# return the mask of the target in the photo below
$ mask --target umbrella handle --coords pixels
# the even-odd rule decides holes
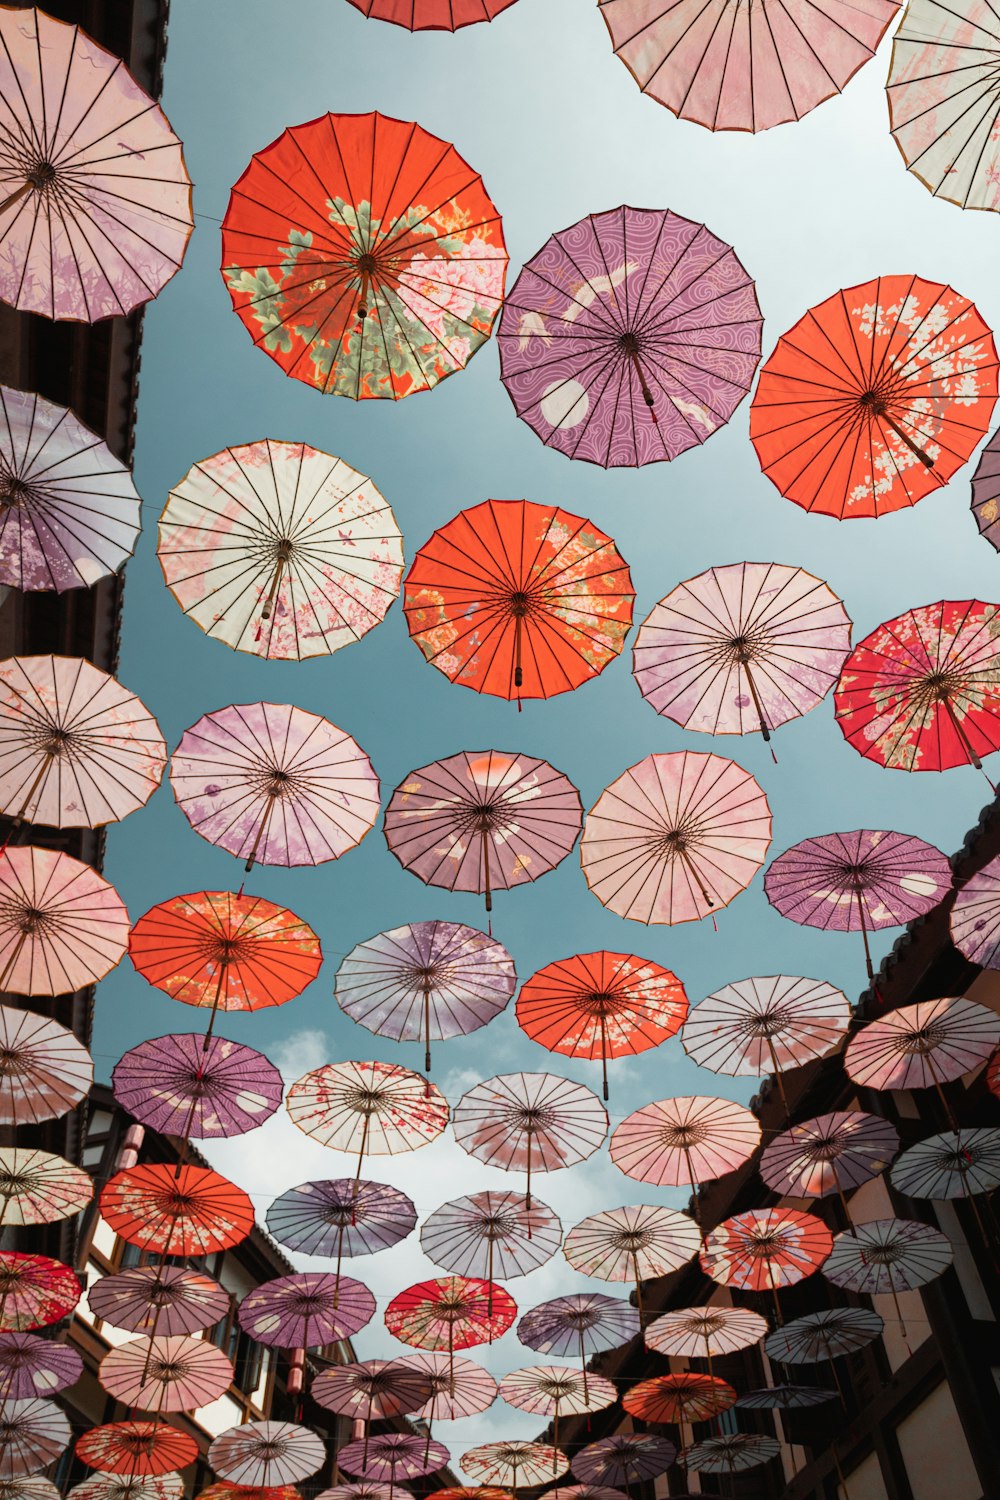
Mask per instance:
[[[774,1076],[784,1110],[786,1123],[790,1123],[790,1109],[772,1039],[769,1035],[766,1041]]]
[[[488,832],[488,831],[485,827],[481,830],[482,851],[485,903],[487,912],[492,912],[492,893],[490,883]]]
[[[16,190],[7,196],[0,205],[0,213],[4,212],[15,204],[37,185],[29,179]]]
[[[272,791],[267,796],[267,805],[257,831],[251,851],[244,868],[247,873],[251,871],[256,861],[258,851],[273,812],[276,799]]]
[[[605,1014],[602,1009],[599,1019],[600,1023],[602,1072],[603,1092],[603,1098],[606,1103],[609,1099],[609,1094],[607,1068],[607,1031]]]
[[[423,983],[423,999],[425,1046],[425,1071],[429,1073],[431,1068],[430,1004],[430,987],[429,980],[425,979]]]
[[[864,914],[864,905],[862,899],[862,889],[859,879],[856,883],[855,891],[860,925],[864,946],[867,974],[870,980],[874,980],[874,971],[872,963]]]
[[[15,827],[20,827],[27,819],[27,809],[48,772],[55,757],[50,749],[44,753],[41,765],[17,813],[12,820]]]

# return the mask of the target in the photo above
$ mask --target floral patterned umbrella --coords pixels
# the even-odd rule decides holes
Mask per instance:
[[[691,1371],[686,1371],[645,1380],[630,1387],[622,1396],[622,1405],[631,1415],[656,1424],[689,1424],[706,1420],[726,1410],[734,1404],[737,1393],[728,1383],[715,1377]]]
[[[1000,968],[1000,857],[996,857],[967,879],[958,889],[950,913],[950,925],[952,941],[962,954],[972,962],[988,969]]]
[[[71,1430],[67,1418],[54,1402],[34,1399],[6,1401],[0,1405],[0,1479],[9,1479],[34,1473],[45,1468],[59,1458],[71,1440]]]
[[[336,1259],[338,1276],[342,1256],[370,1254],[386,1249],[406,1238],[416,1226],[417,1216],[413,1203],[405,1194],[390,1185],[366,1181],[359,1178],[310,1182],[289,1190],[272,1201],[266,1216],[268,1230],[284,1246],[300,1253]]]
[[[245,1294],[236,1313],[240,1327],[258,1342],[272,1347],[301,1348],[319,1347],[350,1338],[368,1323],[375,1311],[375,1297],[364,1283],[327,1272],[299,1272],[266,1281]]]
[[[8,1332],[0,1334],[0,1402],[50,1396],[76,1383],[83,1371],[83,1361],[78,1352],[70,1346],[28,1333]]]
[[[356,946],[343,960],[336,975],[336,999],[346,1014],[374,1033],[399,1041],[425,1041],[425,1070],[431,1067],[431,1041],[472,1033],[486,1025],[505,1008],[517,984],[513,960],[504,947],[486,934],[461,924],[442,921],[422,921],[380,933]]]
[[[577,1164],[591,1156],[604,1142],[608,1126],[607,1114],[597,1097],[582,1085],[551,1074],[521,1073],[496,1076],[474,1086],[460,1100],[454,1109],[454,1131],[456,1142],[472,1155],[504,1171],[526,1171],[526,1208],[532,1208],[531,1184],[532,1172],[548,1172]]]
[[[680,1460],[688,1470],[708,1473],[733,1474],[742,1472],[769,1462],[781,1453],[781,1444],[772,1437],[755,1434],[731,1433],[718,1437],[708,1438],[690,1446],[680,1455]]]
[[[724,426],[749,390],[760,355],[762,321],[753,281],[732,249],[705,227],[669,211],[621,207],[586,218],[555,235],[524,266],[504,305],[498,332],[502,378],[517,412],[546,444],[569,456],[610,467],[673,459]]]
[[[719,1305],[683,1308],[660,1316],[648,1325],[644,1335],[646,1347],[669,1358],[707,1358],[710,1373],[712,1357],[734,1353],[759,1343],[768,1331],[767,1320],[747,1308]]]
[[[764,878],[765,895],[780,914],[803,925],[841,932],[861,930],[869,979],[874,977],[868,941],[869,931],[904,924],[932,909],[951,887],[952,875],[948,860],[940,851],[916,837],[883,830],[865,829],[806,838],[773,860]]]
[[[367,17],[390,22],[414,31],[431,29],[452,31],[477,22],[490,21],[513,4],[516,0],[348,0]],[[432,1499],[439,1500],[447,1492],[441,1492]],[[482,1500],[493,1500],[488,1496],[484,1495]]]
[[[322,1439],[306,1427],[284,1421],[257,1421],[230,1428],[215,1438],[209,1449],[208,1460],[212,1468],[223,1478],[244,1486],[275,1487],[304,1479],[317,1472],[325,1461],[326,1449]]]
[[[105,1390],[128,1407],[160,1412],[193,1410],[207,1405],[225,1394],[234,1380],[234,1369],[231,1361],[210,1342],[200,1337],[182,1335],[135,1339],[111,1349],[99,1363],[98,1380]]]
[[[381,621],[399,592],[403,561],[402,538],[390,507],[371,481],[343,461],[305,444],[265,440],[227,449],[195,464],[170,493],[159,524],[158,554],[165,581],[185,614],[209,635],[234,649],[265,658],[300,660],[333,652],[357,640]]]
[[[634,648],[634,674],[643,695],[659,713],[688,729],[717,735],[758,732],[769,742],[772,730],[814,708],[834,685],[850,648],[851,624],[841,600],[819,579],[801,569],[770,563],[739,563],[710,569],[679,585],[655,606],[639,631]]]
[[[454,682],[504,699],[545,698],[574,689],[599,674],[621,651],[631,623],[634,593],[629,570],[610,538],[591,522],[555,506],[522,501],[493,499],[460,513],[418,550],[406,579],[403,606],[410,632],[426,658]]]
[[[0,1251],[0,1330],[18,1332],[50,1325],[67,1316],[79,1302],[83,1289],[75,1273],[59,1261],[43,1256],[12,1251]]]
[[[36,9],[6,9],[0,19],[0,141],[0,240],[6,249],[0,279],[0,298],[23,312],[87,322],[128,313],[155,296],[180,267],[192,228],[191,189],[180,143],[158,105],[139,86],[121,60],[102,48],[77,26],[64,23]]]
[[[690,1186],[697,1206],[698,1184],[717,1178],[743,1164],[760,1143],[761,1126],[749,1109],[727,1100],[706,1095],[667,1099],[643,1107],[626,1117],[611,1135],[610,1150],[611,1159],[625,1175],[658,1186]]]
[[[508,1485],[516,1499],[518,1487],[534,1488],[567,1471],[569,1465],[565,1454],[551,1446],[535,1442],[513,1441],[500,1441],[468,1449],[460,1460],[463,1471],[486,1485]]]
[[[502,1287],[477,1278],[450,1276],[415,1284],[396,1295],[385,1310],[385,1323],[389,1332],[403,1343],[432,1352],[447,1351],[450,1371],[454,1351],[488,1342],[492,1343],[510,1328],[517,1316],[517,1305]]]
[[[781,1196],[809,1199],[837,1193],[845,1210],[844,1191],[857,1187],[886,1170],[899,1150],[899,1136],[892,1124],[878,1116],[856,1110],[833,1112],[800,1122],[774,1138],[764,1151],[760,1160],[760,1174],[766,1185]]]
[[[628,1490],[631,1484],[646,1482],[665,1472],[674,1462],[677,1450],[673,1443],[664,1438],[650,1434],[633,1432],[613,1435],[583,1447],[574,1455],[571,1468],[574,1476],[588,1485],[602,1486],[606,1485],[623,1486]]]
[[[769,1358],[783,1364],[812,1363],[832,1359],[859,1349],[881,1335],[884,1326],[882,1318],[871,1310],[857,1307],[840,1307],[807,1314],[773,1331],[765,1341],[765,1350]]]
[[[589,1381],[586,1363],[588,1355],[619,1347],[634,1338],[640,1331],[640,1314],[627,1301],[603,1294],[586,1292],[560,1296],[537,1305],[522,1316],[517,1326],[517,1336],[523,1344],[541,1353],[562,1357],[578,1353],[581,1362],[585,1399],[589,1398]]]
[[[434,1440],[413,1434],[392,1432],[375,1435],[364,1441],[355,1441],[342,1447],[337,1454],[338,1465],[349,1473],[362,1474],[369,1479],[389,1483],[390,1490],[394,1488],[396,1478],[413,1478],[436,1472],[447,1467],[450,1457],[448,1449]]]
[[[93,1081],[93,1063],[89,1053],[70,1030],[50,1018],[12,1006],[0,1005],[0,1123],[7,1125],[33,1125],[65,1115],[85,1098]]]
[[[935,1087],[950,1118],[951,1112],[940,1085],[958,1079],[989,1059],[1000,1043],[1000,1016],[988,1007],[958,996],[909,1004],[869,1022],[856,1033],[844,1054],[844,1068],[848,1077],[860,1086],[877,1090],[905,1090]]]
[[[582,1484],[557,1487],[546,1492],[548,1500],[627,1500],[626,1496],[621,1491],[604,1486]]]
[[[308,1135],[332,1149],[358,1154],[358,1183],[365,1154],[388,1155],[419,1149],[438,1137],[448,1124],[449,1108],[441,1092],[420,1075],[393,1064],[353,1061],[325,1065],[305,1075],[289,1088],[285,1105],[294,1124]]]
[[[91,866],[58,851],[31,846],[17,847],[7,846],[0,857],[0,990],[21,995],[64,995],[98,982],[120,962],[127,945],[128,914],[117,892]]]
[[[247,872],[257,863],[282,866],[316,865],[337,858],[357,845],[372,827],[379,812],[379,782],[367,756],[350,736],[325,719],[293,706],[258,703],[231,706],[205,715],[185,732],[173,756],[170,775],[175,798],[194,830],[208,841],[245,860]]]
[[[581,845],[581,863],[589,887],[602,903],[618,915],[642,922],[672,924],[701,919],[725,906],[750,883],[762,863],[770,843],[771,815],[767,798],[753,777],[734,762],[709,754],[683,751],[652,754],[626,771],[604,791],[588,814]]]
[[[487,911],[492,910],[493,889],[506,889],[539,878],[560,863],[574,846],[583,820],[580,794],[564,775],[536,757],[489,750],[464,752],[413,771],[394,792],[384,815],[384,831],[389,848],[403,866],[426,883],[447,889],[484,893]]]
[[[812,309],[781,339],[761,370],[750,411],[750,432],[762,469],[784,495],[807,510],[843,519],[880,516],[915,503],[946,482],[965,463],[987,429],[997,395],[997,356],[992,334],[971,302],[950,288],[912,275],[881,277],[837,293]]]
[[[94,1184],[89,1174],[62,1157],[30,1147],[0,1147],[0,1226],[10,1227],[51,1223],[77,1214],[90,1202],[94,1192]]]
[[[101,1216],[113,1231],[129,1242],[148,1252],[163,1255],[198,1256],[229,1248],[245,1239],[254,1225],[254,1210],[247,1193],[217,1173],[197,1166],[154,1163],[125,1168],[112,1176],[103,1187],[99,1200]]]
[[[992,434],[981,451],[978,463],[972,479],[972,498],[971,507],[981,533],[995,549],[1000,550],[1000,464],[1000,428]]]
[[[328,394],[394,400],[429,388],[464,366],[489,335],[503,296],[507,259],[499,216],[478,175],[451,146],[416,125],[373,113],[365,115],[329,114],[287,130],[252,160],[233,190],[222,228],[222,271],[237,313],[253,338],[287,373]]]
[[[435,1420],[458,1420],[481,1413],[491,1406],[497,1395],[497,1382],[484,1368],[471,1359],[434,1352],[420,1351],[395,1362],[408,1365],[430,1384],[432,1393],[429,1399],[411,1415],[426,1422],[429,1432]]]
[[[66,1500],[106,1500],[179,1500],[183,1492],[183,1478],[178,1474],[172,1473],[156,1476],[134,1476],[97,1473],[68,1492]],[[201,1500],[206,1492],[202,1490],[198,1493]]]
[[[832,1250],[823,1268],[823,1275],[834,1284],[869,1297],[914,1290],[937,1278],[951,1266],[954,1256],[952,1244],[939,1230],[919,1221],[890,1218],[856,1225],[835,1237]]]
[[[568,1264],[583,1274],[610,1281],[635,1283],[640,1316],[642,1315],[642,1279],[665,1276],[690,1261],[698,1251],[700,1240],[698,1228],[688,1216],[665,1206],[641,1205],[601,1211],[582,1220],[567,1233],[563,1249]]]
[[[48,1480],[37,1476],[21,1476],[0,1481],[0,1500],[61,1500],[61,1493],[57,1486]]]
[[[102,1472],[137,1478],[162,1475],[185,1468],[195,1460],[198,1454],[198,1445],[194,1437],[163,1422],[144,1420],[129,1420],[90,1428],[77,1439],[75,1450],[77,1457],[89,1466]]]
[[[529,1208],[523,1195],[513,1192],[488,1190],[447,1202],[425,1219],[420,1232],[421,1249],[434,1264],[459,1276],[481,1277],[490,1282],[529,1274],[556,1254],[562,1243],[562,1225],[552,1210],[534,1198]]]
[[[197,1139],[220,1138],[243,1134],[262,1125],[280,1107],[283,1089],[281,1074],[260,1052],[217,1036],[175,1034],[146,1041],[124,1053],[112,1072],[113,1091],[117,1102],[136,1119],[158,1133]]]
[[[199,1491],[197,1500],[301,1500],[300,1492],[292,1485],[271,1486],[265,1487],[236,1485],[225,1482],[217,1482]]]
[[[724,1221],[707,1235],[700,1256],[701,1267],[707,1275],[724,1286],[751,1291],[773,1291],[793,1285],[816,1272],[830,1254],[833,1236],[821,1219],[813,1215],[781,1207],[745,1211]]]
[[[87,1298],[92,1314],[114,1327],[142,1334],[152,1333],[154,1328],[165,1336],[195,1333],[213,1327],[228,1316],[231,1307],[230,1294],[204,1273],[183,1267],[164,1264],[132,1267],[98,1278],[88,1290]]]
[[[1000,1184],[1000,1128],[965,1128],[934,1135],[910,1147],[899,1156],[889,1176],[896,1191],[909,1197],[942,1200],[969,1198],[973,1201],[978,1194],[990,1192]]]

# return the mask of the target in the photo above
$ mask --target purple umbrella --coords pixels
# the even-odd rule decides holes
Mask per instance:
[[[605,466],[634,466],[677,457],[726,423],[749,390],[761,352],[762,319],[753,282],[732,249],[704,227],[668,211],[623,207],[586,218],[556,235],[524,266],[504,305],[498,332],[502,378],[517,412],[546,444],[569,456]]]
[[[988,969],[1000,969],[1000,857],[997,857],[968,879],[958,891],[951,913],[950,921],[953,944],[972,962]]]
[[[367,1443],[362,1440],[355,1441],[341,1448],[337,1456],[338,1465],[350,1474],[361,1475],[368,1480],[387,1481],[392,1486],[397,1478],[413,1478],[436,1472],[444,1468],[450,1460],[450,1453],[444,1445],[427,1437],[395,1433],[373,1436]]]
[[[6,1332],[0,1335],[0,1402],[50,1396],[74,1384],[82,1374],[83,1362],[76,1350],[64,1344],[23,1332]]]
[[[202,1273],[173,1265],[154,1265],[130,1268],[115,1274],[101,1277],[88,1291],[88,1302],[94,1315],[116,1328],[143,1334],[157,1332],[164,1337],[198,1332],[213,1326],[229,1315],[231,1297],[218,1283]]]
[[[413,1203],[405,1194],[390,1185],[346,1178],[305,1183],[287,1191],[272,1202],[265,1217],[268,1229],[281,1244],[296,1252],[336,1259],[336,1276],[340,1275],[341,1257],[376,1253],[397,1244],[408,1236],[416,1226],[417,1216]]]
[[[324,1272],[304,1272],[273,1279],[256,1288],[244,1297],[237,1314],[240,1325],[252,1338],[265,1345],[289,1348],[317,1347],[351,1337],[367,1324],[375,1310],[375,1297],[363,1283]]]
[[[932,909],[952,886],[952,872],[947,858],[936,848],[915,837],[890,831],[866,829],[813,837],[798,843],[773,860],[765,876],[765,894],[781,915],[803,925],[841,932],[862,931],[869,979],[874,977],[868,944],[868,931],[902,925]]]
[[[584,1447],[572,1459],[571,1468],[575,1477],[585,1483],[617,1487],[651,1479],[666,1471],[673,1464],[677,1451],[675,1445],[664,1438],[645,1433],[627,1433],[605,1438]]]
[[[983,447],[972,482],[972,509],[981,533],[995,549],[1000,550],[1000,428]]]
[[[537,1305],[522,1316],[517,1326],[517,1336],[523,1344],[541,1353],[559,1356],[579,1355],[584,1377],[584,1399],[588,1400],[586,1360],[588,1355],[618,1347],[641,1333],[640,1313],[628,1302],[602,1293],[586,1292],[561,1296]]]
[[[112,1072],[112,1086],[117,1102],[143,1124],[158,1133],[200,1139],[238,1136],[262,1125],[280,1106],[283,1092],[281,1074],[261,1053],[217,1035],[173,1034],[142,1042],[124,1054]]]

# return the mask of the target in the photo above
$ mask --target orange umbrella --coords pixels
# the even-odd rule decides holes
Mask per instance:
[[[198,1455],[198,1445],[193,1437],[164,1422],[144,1420],[127,1420],[88,1429],[77,1440],[75,1452],[85,1464],[104,1473],[128,1475],[134,1478],[159,1475],[182,1469],[194,1461]]]
[[[405,581],[404,611],[411,634],[426,658],[454,682],[504,699],[545,698],[568,691],[595,677],[620,653],[632,621],[634,594],[629,570],[610,538],[588,521],[551,504],[492,499],[457,515],[418,551]]]
[[[622,1398],[623,1409],[640,1419],[657,1424],[701,1422],[728,1409],[737,1400],[737,1393],[727,1382],[710,1375],[687,1371],[644,1380],[627,1391]]]
[[[111,1177],[100,1194],[100,1214],[114,1232],[145,1251],[167,1255],[200,1256],[231,1247],[247,1237],[254,1225],[254,1210],[247,1193],[214,1171],[190,1165],[174,1167],[166,1162],[128,1167]]]
[[[603,1097],[608,1100],[607,1058],[638,1054],[661,1044],[676,1033],[687,1015],[688,1003],[683,986],[671,971],[634,955],[601,951],[554,962],[541,969],[523,984],[516,1005],[516,1019],[526,1035],[549,1050],[564,1055],[602,1059]]]
[[[908,274],[878,278],[837,293],[812,309],[779,341],[761,372],[751,408],[750,432],[763,470],[785,496],[806,509],[842,519],[879,516],[912,505],[943,484],[966,462],[989,426],[997,393],[997,354],[991,333],[972,302],[949,288]]]

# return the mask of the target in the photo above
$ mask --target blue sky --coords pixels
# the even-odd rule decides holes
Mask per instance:
[[[262,437],[308,441],[371,475],[391,504],[404,534],[407,557],[458,510],[491,496],[549,501],[591,518],[613,536],[633,570],[637,624],[676,583],[714,564],[772,559],[820,574],[845,601],[859,640],[884,618],[943,597],[1000,599],[1000,559],[979,535],[968,506],[971,465],[911,512],[843,524],[802,513],[762,476],[749,438],[747,401],[726,428],[673,463],[607,472],[551,452],[512,413],[491,341],[462,373],[400,405],[328,398],[291,379],[249,342],[219,274],[219,227],[231,187],[252,154],[290,126],[326,112],[382,111],[448,138],[480,172],[503,217],[513,276],[554,230],[621,203],[676,210],[731,242],[755,281],[764,316],[764,351],[816,301],[875,275],[911,271],[971,295],[992,327],[1000,327],[995,220],[935,201],[905,169],[888,130],[884,86],[890,45],[837,97],[803,120],[756,137],[712,135],[645,100],[615,57],[597,7],[582,0],[521,0],[494,23],[457,34],[415,34],[366,20],[343,0],[299,0],[279,22],[266,0],[173,0],[164,105],[183,143],[195,188],[196,230],[182,271],[146,313],[135,471],[145,506],[145,531],[127,576],[120,676],[156,713],[171,748],[202,713],[233,702],[291,702],[325,715],[359,739],[381,776],[383,803],[408,770],[461,749],[523,750],[545,757],[578,784],[586,807],[626,767],[652,751],[686,747],[729,755],[759,777],[774,811],[772,856],[808,835],[868,825],[912,831],[952,852],[979,814],[987,784],[973,769],[912,776],[871,766],[843,741],[829,701],[776,735],[777,767],[760,740],[687,735],[644,703],[630,673],[631,647],[597,681],[570,695],[517,708],[449,684],[410,643],[399,606],[357,646],[304,664],[261,662],[206,639],[167,594],[155,555],[156,521],[169,489],[199,457]],[[496,897],[493,933],[511,949],[522,979],[547,961],[600,947],[637,952],[674,968],[694,1003],[732,979],[782,972],[828,979],[855,996],[865,984],[860,939],[822,934],[784,922],[766,903],[761,877],[712,923],[650,929],[612,916],[588,892],[575,854],[539,883]],[[247,888],[292,908],[321,934],[327,960],[316,984],[285,1008],[220,1020],[220,1030],[275,1057],[290,1080],[326,1059],[381,1057],[419,1067],[420,1052],[377,1039],[342,1016],[331,995],[339,956],[376,931],[431,916],[484,925],[482,900],[424,887],[389,855],[379,826],[343,860],[312,870],[255,869]],[[239,887],[243,865],[193,834],[166,787],[109,836],[107,870],[135,917],[174,892]],[[265,1207],[272,1195],[311,1176],[342,1176],[349,1165],[280,1122],[209,1153]],[[95,1044],[100,1075],[143,1037],[201,1028],[202,1018],[147,987],[126,962],[99,989]],[[517,1069],[559,1071],[599,1087],[599,1068],[552,1058],[518,1033],[511,1009],[485,1033],[435,1048],[435,1078],[453,1100],[476,1078]],[[611,1115],[674,1093],[719,1093],[746,1100],[753,1087],[699,1072],[676,1043],[611,1071]],[[368,1175],[406,1186],[426,1214],[446,1198],[506,1181],[445,1140],[413,1157],[371,1163]],[[537,1185],[567,1226],[600,1207],[684,1197],[634,1184],[600,1158]],[[412,1242],[376,1262],[354,1262],[381,1300],[432,1271]],[[522,1307],[585,1284],[560,1261],[509,1288]],[[537,1420],[498,1411],[448,1434],[457,1451],[497,1431],[530,1435]],[[536,1362],[509,1334],[488,1356],[495,1371]],[[380,1315],[357,1345],[367,1355],[400,1348],[380,1329]]]

